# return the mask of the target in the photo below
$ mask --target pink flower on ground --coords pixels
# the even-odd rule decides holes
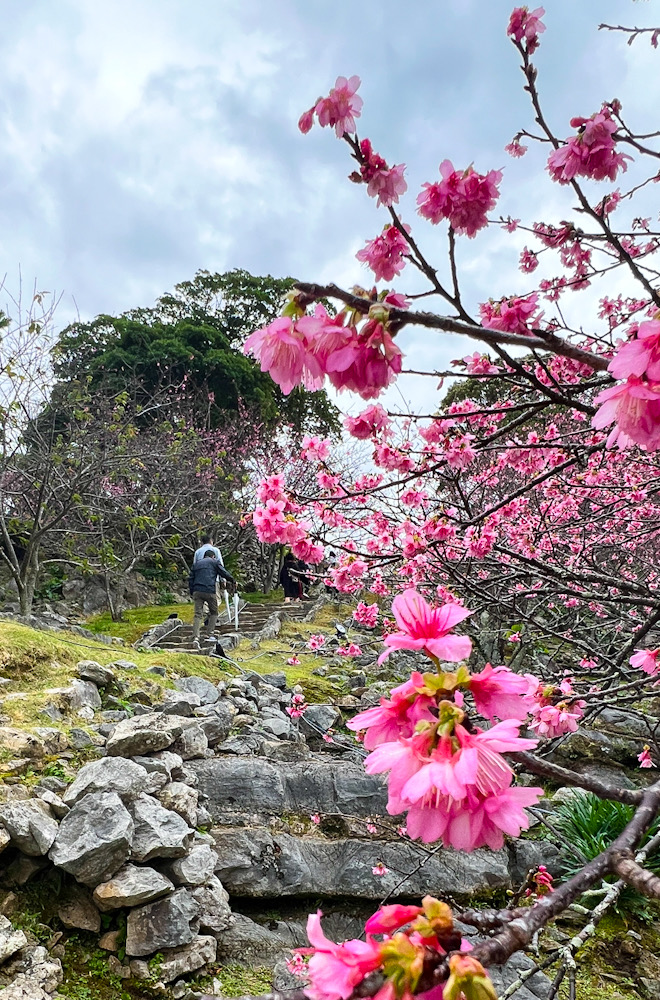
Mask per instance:
[[[323,127],[327,126],[334,127],[337,137],[341,138],[346,132],[354,134],[356,130],[355,119],[360,117],[363,101],[356,93],[360,85],[360,78],[354,74],[350,79],[340,76],[336,81],[328,96],[319,100],[315,108],[319,123]]]
[[[419,694],[417,689],[424,686],[424,680],[421,674],[413,673],[410,679],[390,692],[390,699],[381,698],[379,705],[365,710],[346,723],[347,727],[355,732],[366,731],[364,742],[365,748],[371,750],[383,743],[397,740],[400,736],[405,737],[411,736],[417,723],[423,720],[431,722],[435,719],[429,710],[435,703],[431,696]]]
[[[622,345],[608,366],[608,371],[617,379],[624,379],[630,376],[640,376],[645,375],[649,381],[656,382],[660,381],[660,320],[650,320],[640,324],[635,338]]]
[[[629,661],[632,667],[640,669],[648,675],[653,676],[660,671],[660,666],[659,662],[660,654],[660,648],[653,650],[636,650],[634,654]]]
[[[346,1000],[353,992],[356,986],[371,972],[377,969],[381,964],[380,945],[369,937],[367,941],[351,940],[341,945],[337,945],[326,938],[321,928],[321,910],[309,916],[307,924],[307,935],[314,950],[309,962],[309,973],[311,985],[305,989],[307,996],[314,1000]]]
[[[493,667],[487,663],[480,673],[471,675],[469,685],[478,712],[490,721],[496,717],[502,720],[513,719],[522,721],[527,718],[534,701],[529,694],[529,678],[514,673],[506,666]]]
[[[375,866],[372,867],[372,873],[377,876],[381,877],[387,875],[390,871],[382,862],[378,862]]]
[[[525,42],[528,53],[533,53],[539,45],[539,35],[545,31],[546,26],[542,23],[541,18],[545,13],[543,6],[531,11],[525,6],[515,8],[512,12],[507,29],[507,35],[519,43]]]
[[[315,813],[310,815],[310,819],[313,824],[315,825],[319,825],[321,820],[319,814]]]
[[[374,273],[375,281],[382,280],[391,281],[395,276],[401,273],[406,263],[405,257],[410,251],[407,241],[396,227],[392,225],[386,225],[382,233],[371,241],[368,241],[366,247],[356,253],[356,258],[370,267]],[[410,230],[410,226],[405,226],[406,231]]]
[[[592,426],[597,429],[602,429],[615,421],[615,426],[610,433],[607,440],[607,448],[616,445],[625,449],[634,443],[649,451],[656,451],[660,446],[660,385],[649,385],[636,376],[631,376],[624,382],[602,391],[594,400],[594,404],[600,407],[592,419]]]
[[[392,608],[399,630],[385,637],[384,643],[388,648],[379,658],[379,664],[388,657],[393,649],[423,650],[432,659],[458,662],[468,657],[472,646],[471,640],[465,636],[449,635],[452,629],[472,613],[459,605],[448,603],[439,608],[432,608],[420,594],[413,590],[409,590],[401,594],[397,595],[393,601]]]
[[[291,657],[287,659],[286,663],[291,666],[295,665],[299,665],[301,662],[298,657],[294,655],[294,656]]]
[[[324,635],[320,634],[312,634],[307,643],[307,648],[312,651],[316,651],[325,645],[326,639]]]
[[[656,766],[652,759],[650,755],[650,747],[647,745],[645,745],[641,753],[637,757],[641,768],[655,768]]]
[[[373,835],[378,833],[378,828],[372,823],[367,823],[366,826],[366,831]]]

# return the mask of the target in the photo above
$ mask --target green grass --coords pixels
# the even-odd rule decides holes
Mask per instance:
[[[126,610],[123,614],[123,620],[115,623],[108,611],[91,617],[86,623],[86,627],[92,632],[116,636],[123,639],[130,644],[136,642],[150,627],[162,623],[169,615],[177,613],[184,622],[191,622],[193,615],[193,603],[184,603],[168,605],[152,605]]]

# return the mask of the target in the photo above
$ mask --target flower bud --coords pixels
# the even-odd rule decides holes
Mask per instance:
[[[475,959],[465,953],[455,953],[449,958],[450,975],[444,987],[443,1000],[497,1000],[496,992],[482,965]]]

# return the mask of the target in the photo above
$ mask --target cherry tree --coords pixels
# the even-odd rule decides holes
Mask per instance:
[[[384,1000],[420,995],[450,1000],[495,998],[486,970],[527,946],[545,925],[609,875],[617,876],[582,931],[563,949],[554,995],[579,949],[625,883],[659,899],[660,883],[642,865],[659,840],[647,836],[660,807],[660,782],[626,790],[558,766],[546,758],[553,744],[612,702],[638,703],[660,674],[658,572],[660,409],[660,297],[656,256],[660,238],[648,209],[658,179],[658,132],[636,132],[615,98],[556,133],[543,109],[533,57],[545,29],[543,8],[515,8],[505,29],[519,58],[533,117],[504,147],[517,160],[536,142],[545,148],[547,179],[572,194],[571,219],[516,219],[500,208],[507,191],[504,172],[444,162],[416,195],[417,226],[413,229],[404,163],[392,165],[357,130],[362,111],[358,77],[342,77],[300,117],[299,128],[332,127],[354,163],[351,177],[388,215],[384,227],[356,256],[372,271],[375,287],[344,289],[332,284],[297,283],[278,319],[252,334],[244,346],[287,394],[297,385],[350,391],[369,403],[358,416],[345,419],[348,434],[373,446],[371,467],[351,478],[335,467],[330,442],[310,438],[302,455],[317,471],[313,491],[273,474],[262,481],[253,520],[260,540],[288,545],[307,562],[321,563],[325,538],[343,554],[328,579],[341,592],[391,597],[394,622],[385,622],[383,658],[393,649],[417,650],[430,663],[349,724],[365,742],[367,771],[387,776],[389,813],[406,816],[409,836],[466,851],[501,847],[505,836],[519,836],[544,789],[517,781],[520,770],[635,806],[633,819],[607,849],[553,891],[539,891],[532,905],[458,913],[458,917],[490,936],[467,951],[446,904],[427,896],[419,907],[385,905],[365,924],[365,939],[336,944],[325,939],[318,914],[310,917],[307,997],[322,1000],[377,995]],[[376,401],[405,369],[406,334],[417,328],[468,340],[468,351],[434,377],[453,377],[449,391],[430,415],[394,414]],[[459,242],[475,239],[489,226],[527,235],[518,263],[522,273],[548,272],[531,292],[508,292],[476,303],[464,295]],[[441,227],[446,240],[447,262],[431,262],[421,246],[425,226]],[[428,286],[414,295],[388,286],[413,268]],[[651,737],[639,754],[640,768],[655,767],[660,749]],[[440,301],[438,312],[415,308],[420,298]],[[616,27],[634,40],[645,33]],[[647,29],[653,47],[659,30]],[[614,280],[625,291],[611,295]],[[602,293],[593,311],[593,289]]]

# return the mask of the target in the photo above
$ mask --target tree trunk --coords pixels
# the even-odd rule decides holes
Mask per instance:
[[[29,616],[32,612],[34,597],[39,570],[39,551],[37,546],[28,550],[20,568],[20,579],[16,580],[18,592],[21,616]]]

